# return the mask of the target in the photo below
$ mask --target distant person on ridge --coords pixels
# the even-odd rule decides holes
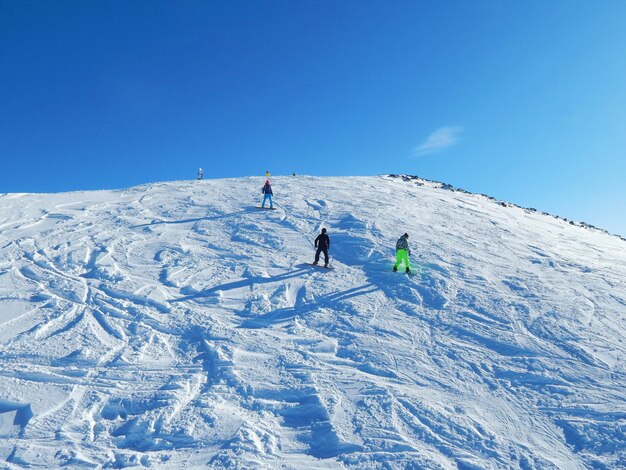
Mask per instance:
[[[317,248],[315,260],[312,264],[317,265],[320,257],[320,253],[324,252],[324,258],[325,262],[324,267],[328,269],[329,257],[328,252],[330,245],[330,239],[326,232],[327,232],[326,228],[322,228],[322,232],[315,240],[315,248]]]
[[[396,262],[393,267],[393,271],[397,272],[399,265],[404,261],[406,268],[406,273],[411,274],[409,259],[410,254],[410,250],[408,244],[408,233],[404,233],[398,240],[396,244]]]
[[[266,201],[269,200],[271,210],[273,207],[272,199],[273,193],[269,180],[270,179],[266,180],[265,184],[262,189],[262,193],[264,194],[263,202],[261,207],[264,208]]]
[[[204,170],[201,168],[200,167],[198,171],[197,178],[198,180],[202,180],[204,175]]]
[[[270,177],[270,172],[267,170],[266,169],[265,176],[268,181]]]

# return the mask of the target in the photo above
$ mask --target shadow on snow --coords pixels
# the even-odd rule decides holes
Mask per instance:
[[[380,288],[369,283],[361,286],[316,297],[312,301],[289,307],[277,309],[260,316],[245,321],[239,326],[242,328],[261,328],[293,318],[297,316],[304,315],[323,308],[332,308],[337,302],[341,302],[356,297],[372,293],[378,291]]]
[[[220,291],[227,291],[247,287],[251,287],[256,284],[265,284],[278,282],[297,277],[308,271],[305,269],[297,269],[272,277],[262,277],[258,276],[227,283],[209,288],[201,291],[196,291],[191,288],[185,288],[183,293],[190,292],[189,295],[171,300],[170,303],[182,302],[210,296]]]

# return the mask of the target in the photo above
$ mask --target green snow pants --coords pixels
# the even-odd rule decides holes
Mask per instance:
[[[401,265],[402,262],[404,262],[406,267],[410,269],[410,266],[408,252],[405,250],[401,249],[396,251],[396,262],[395,266],[396,268]]]

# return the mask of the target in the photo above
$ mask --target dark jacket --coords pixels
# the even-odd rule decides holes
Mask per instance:
[[[329,236],[325,233],[321,233],[315,240],[315,246],[316,248],[327,249],[330,247],[330,240]]]
[[[399,250],[406,250],[410,255],[410,250],[408,245],[408,241],[406,237],[402,236],[398,240],[396,244],[396,251]]]
[[[273,195],[272,188],[271,190],[271,185],[268,183],[267,183],[263,186],[262,191],[263,194],[268,194]]]

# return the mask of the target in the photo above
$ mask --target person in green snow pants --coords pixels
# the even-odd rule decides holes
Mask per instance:
[[[406,273],[411,273],[409,260],[410,250],[408,246],[408,239],[409,235],[406,233],[397,240],[396,246],[396,262],[393,268],[393,271],[396,272],[401,264],[404,263],[406,267]]]

